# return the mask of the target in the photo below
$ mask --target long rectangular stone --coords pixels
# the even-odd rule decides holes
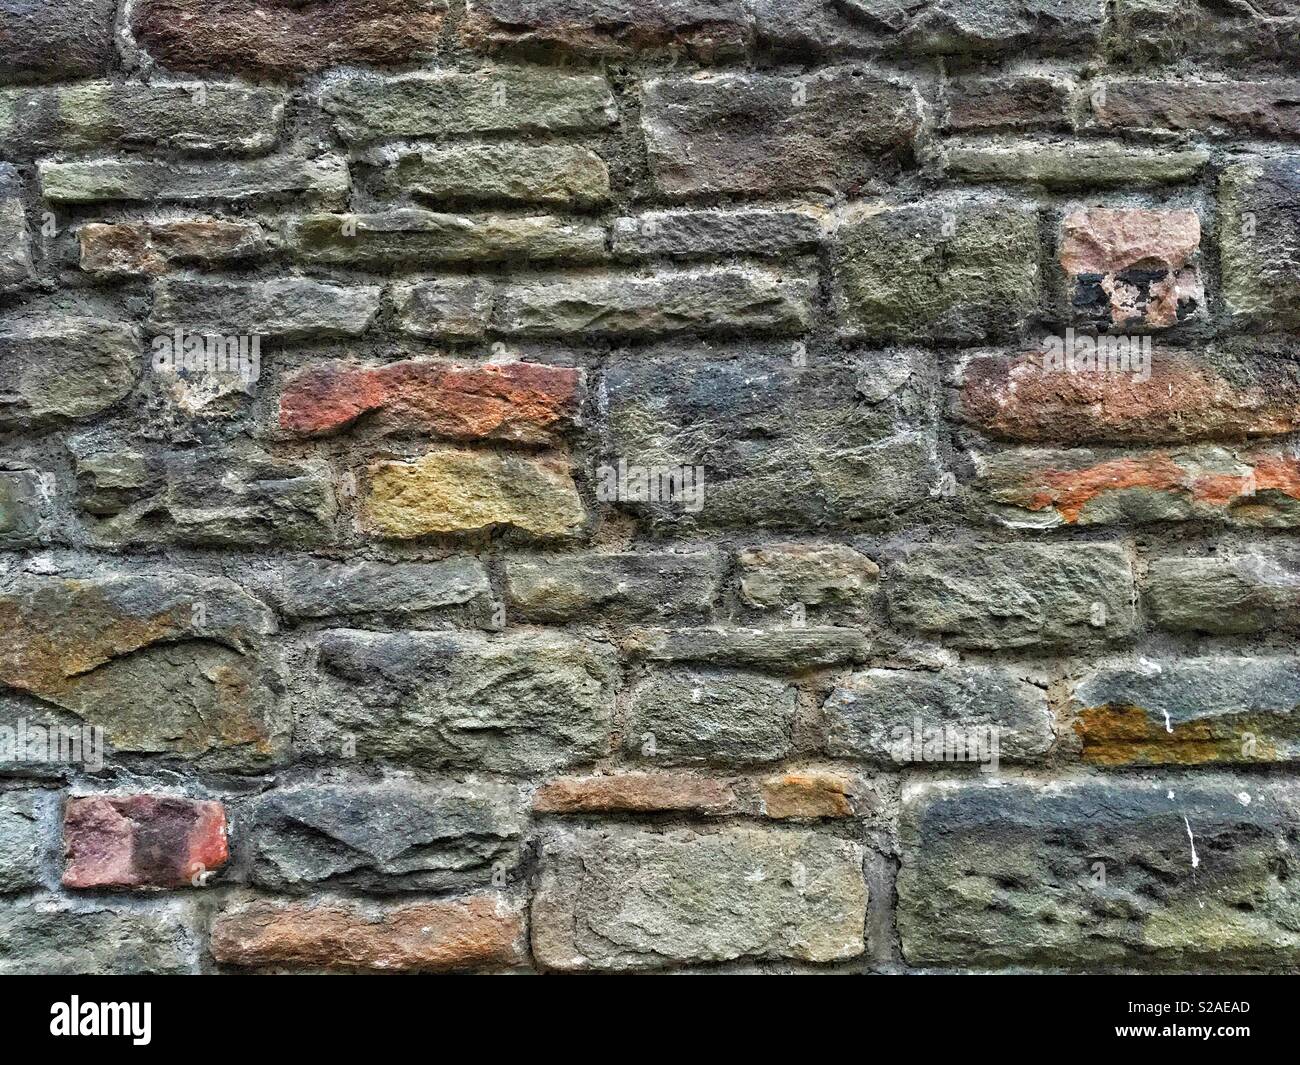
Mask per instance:
[[[588,618],[644,620],[653,618],[706,616],[721,584],[721,559],[714,551],[679,552],[595,553],[510,557],[504,562],[508,614],[527,620],[553,623]]]
[[[83,977],[89,975],[194,974],[199,971],[199,917],[190,904],[173,900],[157,902],[145,909],[93,903],[74,904],[51,894],[12,903],[0,903],[0,975],[54,975]]]
[[[17,169],[12,164],[0,163],[0,286],[20,284],[33,276],[34,268],[31,250],[32,242],[28,229],[25,206],[22,197],[22,180]]]
[[[1082,140],[1068,143],[999,140],[982,142],[949,142],[941,151],[945,172],[955,178],[972,182],[1036,183],[1055,189],[1102,187],[1137,187],[1180,183],[1194,180],[1211,159],[1207,151],[1200,149],[1153,149],[1106,141]]]
[[[607,164],[597,153],[583,146],[555,144],[533,146],[510,143],[506,144],[462,144],[452,148],[428,148],[410,152],[398,152],[391,167],[380,174],[376,184],[379,195],[394,197],[409,194],[429,202],[513,203],[533,203],[579,210],[589,209],[604,203],[610,197],[610,178]]]
[[[723,258],[734,256],[778,258],[810,253],[816,250],[823,240],[825,220],[817,208],[803,209],[744,208],[737,210],[691,210],[651,211],[615,220],[612,232],[613,255],[623,258],[663,257],[676,259]]]
[[[190,333],[222,335],[245,334],[291,338],[318,336],[357,336],[366,331],[378,312],[381,290],[376,286],[344,286],[298,278],[251,282],[196,279],[164,279],[157,282],[149,326],[164,331],[179,327]]]
[[[1217,81],[1125,79],[1099,82],[1090,95],[1095,123],[1107,129],[1201,131],[1222,136],[1300,137],[1300,81]]]
[[[105,74],[115,56],[113,29],[117,0],[44,0],[37,4],[24,0],[7,0],[0,8],[0,41],[4,44],[0,57],[0,80],[9,83],[50,82]]]
[[[1291,628],[1300,622],[1300,555],[1286,547],[1256,544],[1231,552],[1221,550],[1210,556],[1163,556],[1149,559],[1143,599],[1154,621],[1161,626],[1174,631],[1222,634],[1244,634]]]
[[[1300,809],[1300,795],[1292,781],[1210,774],[1185,777],[1163,775],[1159,780],[1082,778],[1048,782],[1012,781],[997,785],[917,780],[905,786],[900,826],[900,869],[897,880],[898,926],[904,958],[912,966],[976,968],[1030,967],[1052,970],[1161,969],[1188,971],[1246,968],[1293,969],[1300,951],[1296,858],[1290,840]]]
[[[583,830],[551,836],[543,845],[541,882],[532,906],[533,955],[544,968],[565,971],[654,969],[676,964],[759,958],[828,962],[856,957],[863,952],[867,889],[862,872],[863,853],[860,845],[807,831],[739,828],[707,833],[688,830],[668,831]],[[690,885],[689,890],[675,890],[671,885]]]

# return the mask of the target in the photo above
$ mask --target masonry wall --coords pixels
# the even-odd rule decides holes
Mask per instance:
[[[1300,551],[1300,361],[1300,16],[1293,4],[1067,0],[0,0],[0,678],[0,972],[187,972],[312,970],[886,972],[929,970],[1291,970],[1299,959]]]

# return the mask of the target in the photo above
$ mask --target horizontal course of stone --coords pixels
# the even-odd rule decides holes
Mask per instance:
[[[1300,869],[1293,869],[1300,787],[1300,132],[1300,17],[1293,4],[1227,5],[1195,0],[314,0],[47,0],[0,3],[0,909],[0,973],[1292,971],[1300,964]]]

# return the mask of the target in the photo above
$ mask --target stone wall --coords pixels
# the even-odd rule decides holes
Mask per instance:
[[[1300,656],[1300,456],[1300,80],[1300,8],[1159,0],[0,0],[0,972],[181,972],[373,970],[830,972],[1294,969],[1300,957]]]

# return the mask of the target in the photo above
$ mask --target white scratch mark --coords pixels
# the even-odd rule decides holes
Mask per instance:
[[[1193,870],[1199,866],[1199,859],[1196,852],[1195,847],[1193,834],[1187,816],[1183,815],[1186,829],[1191,847],[1191,859]]]
[[[1166,710],[1162,711],[1165,719],[1166,731],[1171,734],[1173,733],[1169,712]]]

